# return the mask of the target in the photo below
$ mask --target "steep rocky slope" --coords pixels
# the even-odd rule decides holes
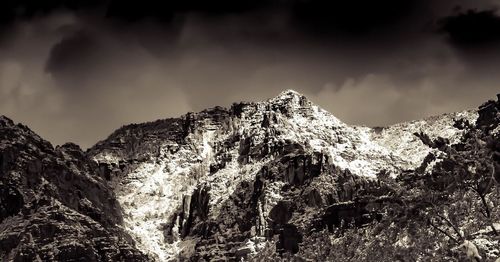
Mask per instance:
[[[388,215],[384,207],[394,201],[386,184],[380,182],[383,177],[397,178],[422,169],[429,174],[446,155],[430,142],[438,140],[450,145],[458,144],[466,130],[456,125],[457,121],[475,123],[478,111],[471,110],[382,128],[357,127],[346,125],[329,113],[316,106],[299,93],[289,90],[267,101],[254,103],[237,103],[227,109],[218,107],[197,113],[190,113],[179,118],[160,120],[154,122],[124,126],[86,152],[97,164],[102,175],[112,187],[123,210],[123,226],[137,243],[139,249],[160,261],[187,258],[194,260],[224,260],[249,259],[274,240],[278,253],[297,253],[308,235],[322,229],[361,227],[374,224]]]
[[[461,112],[451,113],[430,117],[423,119],[400,123],[386,127],[371,128],[371,139],[375,142],[385,147],[396,155],[408,160],[412,163],[412,167],[419,166],[425,157],[430,153],[442,155],[436,148],[429,147],[415,134],[425,134],[431,139],[443,138],[448,139],[451,144],[459,143],[462,136],[465,130],[459,128],[454,124],[458,120],[463,120],[474,124],[478,116],[477,110],[467,110]]]
[[[50,143],[42,139],[26,127],[2,116],[0,120],[0,261],[147,261],[147,257],[134,247],[133,240],[119,226],[122,222],[121,208],[113,192],[104,179],[99,176],[97,165],[88,159],[77,145],[69,144],[54,148]]]

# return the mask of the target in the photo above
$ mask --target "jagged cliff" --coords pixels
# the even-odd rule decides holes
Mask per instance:
[[[147,261],[147,257],[134,247],[133,240],[119,226],[123,220],[120,206],[113,192],[104,179],[99,176],[95,162],[89,160],[77,145],[69,143],[55,148],[26,127],[2,116],[0,120],[0,260],[5,261],[110,261],[114,260]]]
[[[229,108],[217,107],[177,118],[124,126],[84,153],[75,145],[69,144],[54,148],[24,127],[3,118],[0,166],[2,171],[1,211],[0,241],[8,241],[0,254],[5,259],[13,259],[20,254],[31,254],[31,258],[61,259],[57,254],[84,258],[91,261],[124,260],[191,260],[224,261],[269,259],[269,246],[273,247],[272,253],[286,259],[290,254],[316,260],[328,260],[332,258],[312,258],[303,252],[310,250],[318,233],[332,237],[325,242],[325,250],[333,251],[326,243],[332,241],[337,248],[352,231],[360,236],[348,241],[368,241],[359,245],[374,262],[395,259],[392,252],[378,258],[369,249],[377,237],[358,237],[376,229],[379,235],[388,234],[415,205],[414,216],[421,211],[428,212],[428,206],[414,203],[427,203],[422,192],[434,186],[434,179],[457,151],[472,155],[466,145],[473,130],[486,130],[489,136],[498,137],[499,102],[489,102],[477,110],[471,110],[379,128],[358,127],[345,124],[295,91],[288,90],[265,102],[235,103]],[[46,222],[51,225],[50,237],[45,238],[41,233],[19,237],[19,232],[28,232],[29,225],[44,226]],[[408,242],[408,223],[400,225],[401,236],[383,239],[396,246]],[[481,248],[497,245],[499,240],[484,238],[491,242]],[[51,217],[61,213],[63,217],[53,223]],[[433,205],[445,206],[452,202],[442,201]],[[494,222],[498,210],[492,209],[495,213],[488,219]],[[89,241],[76,241],[76,236],[83,237]],[[489,251],[489,258],[495,257],[495,252]],[[26,225],[19,229],[10,225]],[[420,259],[432,257],[432,252]],[[40,208],[33,203],[43,202]],[[412,226],[421,222],[414,220]]]

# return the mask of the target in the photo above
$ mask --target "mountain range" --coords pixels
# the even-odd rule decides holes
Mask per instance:
[[[217,107],[179,117],[123,126],[85,152],[73,142],[54,147],[23,124],[16,124],[7,117],[0,117],[0,260],[5,261],[342,261],[465,261],[472,248],[483,261],[496,261],[500,256],[500,98],[488,101],[476,109],[441,115],[384,127],[349,126],[295,91],[287,90],[266,101],[234,103],[230,108]],[[460,247],[464,243],[471,243],[466,250]]]

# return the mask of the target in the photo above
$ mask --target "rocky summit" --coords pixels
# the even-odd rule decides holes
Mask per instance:
[[[471,252],[485,261],[494,261],[500,257],[500,127],[500,102],[491,100],[476,109],[382,127],[367,127],[347,125],[294,90],[288,90],[267,101],[235,103],[229,108],[217,107],[179,117],[123,126],[85,152],[76,145],[69,143],[55,148],[23,125],[4,117],[0,117],[0,260],[11,261],[432,261],[456,261],[470,259]]]

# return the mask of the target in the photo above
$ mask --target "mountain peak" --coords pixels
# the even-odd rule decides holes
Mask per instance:
[[[0,115],[0,126],[13,126],[14,124],[13,120],[12,120],[4,115]]]
[[[303,95],[293,90],[289,89],[280,93],[280,94],[273,98],[268,100],[269,104],[280,105],[291,105],[295,107],[307,107],[311,105],[310,101]]]
[[[301,98],[305,96],[296,91],[291,89],[288,89],[283,91],[274,98],[272,99],[283,99],[296,97]]]

